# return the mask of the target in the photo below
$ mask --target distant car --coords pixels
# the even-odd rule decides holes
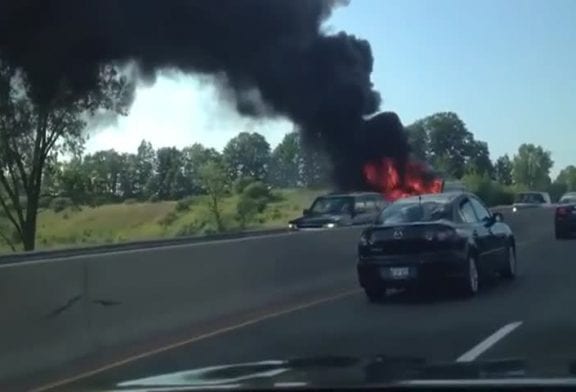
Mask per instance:
[[[515,212],[521,209],[543,207],[548,207],[552,206],[550,195],[546,192],[541,192],[532,191],[519,193],[515,196],[515,199],[512,207],[512,211]]]
[[[467,187],[466,186],[463,182],[459,181],[445,181],[443,187],[442,192],[446,193],[451,192],[463,192],[468,191]]]
[[[554,218],[555,222],[555,235],[556,239],[562,239],[569,238],[576,233],[576,193],[571,192],[563,195],[560,199],[559,204],[556,208]]]
[[[381,211],[388,203],[380,193],[365,193],[332,194],[321,196],[315,199],[310,208],[304,210],[302,217],[289,222],[289,228],[293,230],[328,228],[333,228],[342,226],[361,225],[369,224],[373,223]]]
[[[452,282],[466,295],[475,295],[479,288],[479,281],[485,272],[497,271],[503,278],[512,279],[516,273],[516,260],[515,237],[509,226],[503,222],[503,216],[499,213],[491,213],[475,195],[464,192],[452,192],[411,197],[399,200],[384,209],[375,225],[363,231],[359,242],[357,270],[359,282],[371,302],[383,298],[388,288],[411,288],[429,284],[446,284]]]
[[[576,203],[576,192],[568,192],[561,196],[559,200],[559,204],[567,204]]]

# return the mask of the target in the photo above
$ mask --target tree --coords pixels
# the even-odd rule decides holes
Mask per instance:
[[[23,72],[0,61],[0,207],[15,230],[24,250],[33,250],[35,246],[38,207],[45,167],[50,155],[56,152],[78,152],[82,148],[84,140],[85,119],[98,111],[111,111],[124,114],[129,101],[130,90],[124,78],[113,67],[102,67],[98,88],[80,94],[63,81],[56,94],[50,97],[36,100],[37,95],[33,95],[33,87],[27,77]]]
[[[222,164],[216,161],[210,161],[201,167],[200,172],[200,177],[202,185],[209,198],[208,205],[209,210],[213,216],[216,224],[216,228],[218,232],[222,232],[225,228],[223,223],[221,202],[228,192],[229,180],[225,169]]]
[[[266,176],[268,165],[270,158],[270,146],[264,137],[257,133],[252,133],[242,132],[228,142],[223,151],[223,158],[225,163],[230,171],[230,175],[233,181],[239,177],[251,177],[257,179],[264,179]]]
[[[182,155],[180,151],[174,147],[165,147],[157,150],[157,162],[156,179],[155,183],[156,187],[156,194],[160,200],[177,199],[184,195],[184,177],[182,171]]]
[[[149,141],[142,140],[138,148],[135,160],[136,171],[135,194],[140,198],[145,198],[151,196],[155,189],[149,192],[149,183],[153,177],[156,165],[156,154],[153,147]]]
[[[270,184],[281,187],[295,187],[300,184],[299,167],[301,156],[299,137],[297,132],[291,132],[286,135],[282,141],[274,150],[271,157],[268,176]]]
[[[471,173],[476,173],[482,176],[492,177],[494,169],[492,163],[490,159],[488,146],[486,142],[474,140],[470,142],[468,154],[467,163],[467,171]]]
[[[125,153],[120,155],[120,169],[118,182],[120,197],[125,200],[126,199],[135,197],[137,192],[137,159],[135,154]]]
[[[116,200],[120,195],[119,189],[120,185],[120,178],[123,167],[122,157],[114,149],[103,151],[98,151],[92,154],[86,155],[83,161],[84,168],[90,179],[90,185],[92,194],[108,201]]]
[[[429,147],[430,143],[429,136],[425,126],[423,120],[419,120],[405,128],[408,136],[409,144],[411,148],[413,155],[417,158],[423,161],[428,161],[430,154]]]
[[[302,151],[302,158],[300,159],[299,170],[299,175],[302,185],[313,188],[320,188],[326,186],[329,182],[330,164],[326,156],[316,150],[303,146]]]
[[[576,166],[570,165],[565,168],[561,170],[556,179],[555,182],[561,184],[565,185],[567,191],[576,191]]]
[[[443,166],[447,172],[446,174],[455,178],[461,178],[465,172],[466,165],[471,152],[471,146],[473,142],[473,136],[467,129],[464,123],[455,113],[449,112],[433,114],[422,120],[422,125],[427,131],[429,139],[429,152],[432,163],[436,166]]]
[[[185,193],[193,195],[201,194],[203,190],[200,178],[200,168],[206,163],[210,161],[220,161],[221,159],[220,155],[214,148],[205,148],[202,144],[196,143],[191,146],[186,147],[182,150],[183,172],[185,187]]]
[[[500,183],[504,185],[512,185],[512,163],[508,155],[506,154],[497,159],[494,167],[494,171],[495,179]]]
[[[522,144],[519,148],[518,152],[513,159],[513,168],[512,175],[515,183],[524,185],[531,189],[542,189],[547,187],[550,183],[549,173],[553,163],[550,152],[545,150],[540,146],[536,146],[532,144]]]
[[[61,166],[58,178],[58,196],[63,196],[69,198],[73,203],[78,204],[84,203],[88,201],[88,199],[93,197],[91,190],[89,174],[81,158],[76,157]]]

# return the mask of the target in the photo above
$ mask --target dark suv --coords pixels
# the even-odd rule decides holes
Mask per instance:
[[[369,193],[364,193],[331,194],[317,197],[310,208],[303,211],[303,216],[289,222],[289,228],[293,230],[308,229],[333,228],[342,226],[361,225],[373,223],[378,216],[380,212],[389,203],[378,193]]]

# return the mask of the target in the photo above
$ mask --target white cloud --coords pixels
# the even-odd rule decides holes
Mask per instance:
[[[135,100],[127,117],[119,117],[117,123],[92,132],[87,144],[87,152],[109,149],[113,148],[122,152],[135,152],[142,139],[152,142],[155,148],[169,146],[183,147],[194,143],[198,143],[221,150],[230,138],[243,131],[262,133],[273,147],[280,142],[285,134],[293,130],[295,126],[285,118],[256,120],[239,115],[231,104],[223,99],[224,95],[218,92],[213,79],[196,77],[174,72],[160,74],[153,86],[143,86],[138,88]]]

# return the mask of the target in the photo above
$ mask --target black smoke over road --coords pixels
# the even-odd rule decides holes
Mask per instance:
[[[216,75],[225,81],[236,100],[237,110],[248,115],[277,114],[286,116],[300,126],[304,142],[326,151],[334,164],[336,185],[342,188],[362,187],[358,166],[366,155],[407,155],[407,148],[401,124],[395,115],[383,115],[367,127],[362,117],[378,111],[381,97],[374,89],[370,78],[373,66],[373,59],[369,42],[345,33],[323,34],[321,27],[336,6],[345,5],[346,1],[327,0],[0,0],[0,56],[6,61],[24,70],[33,86],[33,95],[38,102],[49,101],[62,85],[66,85],[79,95],[98,87],[99,66],[108,63],[135,63],[141,78],[153,80],[158,69],[175,68],[184,72]],[[254,91],[258,91],[259,99],[254,100]]]

